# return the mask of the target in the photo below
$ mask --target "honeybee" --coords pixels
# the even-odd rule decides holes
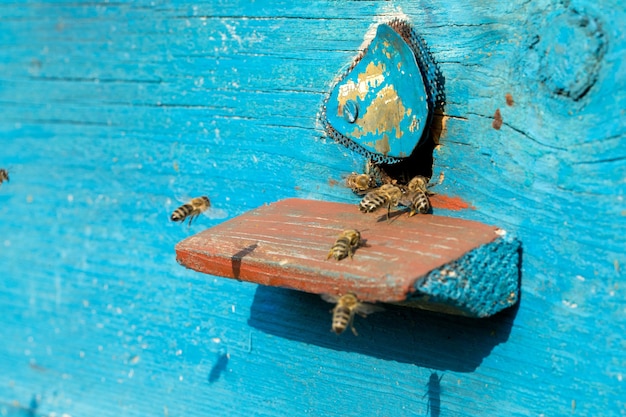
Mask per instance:
[[[438,180],[434,183],[425,177],[419,175],[412,178],[409,182],[406,187],[410,191],[421,190],[425,192],[429,195],[436,194],[428,189],[442,184],[445,178],[444,171],[440,172]]]
[[[347,187],[351,188],[354,193],[363,194],[372,189],[376,187],[376,182],[373,176],[364,173],[360,175],[354,172],[346,177],[346,183]]]
[[[428,180],[424,177],[419,175],[414,177],[409,181],[409,182],[406,187],[409,192],[419,191],[426,192],[427,192],[428,182]]]
[[[211,206],[210,201],[205,195],[201,197],[197,197],[192,199],[187,203],[179,207],[173,212],[171,216],[171,220],[175,222],[183,222],[189,217],[189,227],[193,220],[203,212],[207,210]]]
[[[7,170],[5,169],[0,169],[0,185],[5,181],[9,182],[9,174]]]
[[[340,297],[323,293],[321,296],[324,301],[336,304],[332,311],[333,315],[332,322],[332,331],[339,335],[349,326],[355,336],[359,336],[353,325],[353,322],[355,313],[364,317],[368,314],[384,310],[383,308],[375,305],[360,302],[355,295],[351,293],[348,293]]]
[[[406,200],[408,200],[408,206],[410,209],[409,217],[411,217],[417,213],[420,214],[424,214],[428,213],[431,209],[431,204],[428,195],[428,193],[420,190],[416,190],[407,194]]]
[[[410,217],[418,213],[423,214],[428,213],[431,209],[431,204],[428,196],[432,194],[428,189],[429,183],[425,177],[419,175],[412,178],[406,186],[406,194],[400,203],[407,206],[411,209],[409,215]]]
[[[391,208],[397,206],[403,195],[402,190],[397,186],[390,184],[385,184],[380,187],[366,194],[359,204],[360,211],[366,213],[373,212],[384,206],[387,206],[387,218],[389,219]]]
[[[348,256],[352,259],[355,251],[361,244],[361,233],[357,230],[349,229],[342,232],[338,237],[328,254],[327,259],[334,258],[338,261]]]

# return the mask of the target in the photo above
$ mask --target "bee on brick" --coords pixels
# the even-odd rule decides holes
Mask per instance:
[[[334,258],[338,261],[348,256],[352,259],[354,252],[361,244],[361,235],[359,231],[353,229],[349,229],[342,232],[339,236],[330,250],[328,254],[327,259]]]
[[[428,180],[424,177],[419,175],[412,178],[406,186],[406,194],[402,199],[400,204],[405,205],[410,208],[410,217],[416,214],[426,214],[432,209],[429,197],[432,193],[428,190],[429,184]]]
[[[428,213],[431,209],[431,204],[427,193],[417,190],[408,194],[406,198],[409,202],[408,206],[410,209],[409,217],[410,217],[416,214],[424,214]]]

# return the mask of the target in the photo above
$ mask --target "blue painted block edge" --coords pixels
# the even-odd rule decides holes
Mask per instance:
[[[468,252],[460,258],[433,271],[416,281],[414,293],[402,304],[440,312],[480,318],[487,317],[516,304],[519,298],[521,275],[521,243],[513,236],[504,236]]]

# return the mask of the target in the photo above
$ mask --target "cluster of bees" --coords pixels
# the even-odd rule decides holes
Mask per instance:
[[[371,213],[383,208],[387,208],[387,220],[389,221],[391,209],[400,205],[409,208],[409,218],[416,214],[425,214],[430,212],[432,207],[428,196],[434,194],[427,189],[433,185],[424,177],[419,175],[414,177],[405,185],[400,184],[386,176],[381,179],[382,185],[378,185],[376,177],[366,173],[361,174],[353,173],[346,177],[346,184],[355,193],[363,196],[359,204],[360,211],[364,213]],[[353,325],[354,315],[358,314],[364,317],[368,314],[383,310],[382,307],[360,302],[354,294],[348,293],[340,297],[325,294],[321,296],[325,301],[336,304],[333,310],[332,329],[335,333],[340,334],[349,326],[354,334],[358,335]],[[353,258],[355,250],[362,245],[361,235],[359,231],[354,229],[343,230],[328,253],[327,259],[333,258],[339,261],[347,257]]]
[[[425,214],[430,212],[432,208],[429,197],[433,193],[427,189],[432,186],[424,176],[418,175],[412,178],[405,186],[387,178],[382,185],[378,186],[376,179],[373,175],[365,173],[361,174],[353,173],[346,177],[346,184],[355,193],[363,196],[359,204],[360,211],[364,213],[372,213],[384,207],[387,207],[387,220],[389,221],[392,208],[402,205],[409,208],[409,217],[418,214]],[[359,231],[349,228],[341,233],[332,247],[328,254],[327,259],[333,258],[339,261],[347,257],[352,258],[356,249],[361,245],[361,235]]]
[[[387,207],[387,219],[389,219],[390,213],[392,208],[401,205],[410,208],[409,217],[417,214],[425,214],[431,211],[431,204],[428,196],[432,194],[428,189],[430,185],[425,177],[418,175],[414,177],[405,185],[401,185],[393,182],[385,183],[376,188],[376,181],[373,175],[352,173],[346,179],[346,183],[356,194],[365,194],[359,204],[360,211],[366,213],[371,213],[383,207]]]

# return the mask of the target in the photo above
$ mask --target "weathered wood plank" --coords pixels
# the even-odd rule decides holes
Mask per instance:
[[[251,211],[182,241],[176,247],[177,261],[185,266],[204,273],[266,285],[284,287],[317,294],[343,295],[352,292],[360,301],[396,303],[420,299],[419,307],[475,317],[487,317],[517,302],[519,274],[518,244],[498,242],[506,232],[496,227],[454,218],[426,215],[408,218],[398,211],[391,222],[381,221],[378,214],[361,215],[355,205],[296,199],[288,199]],[[355,229],[361,232],[362,246],[354,258],[341,262],[326,259],[338,235],[347,229]],[[493,246],[503,246],[501,251]]]
[[[11,182],[0,187],[0,306],[3,342],[0,352],[0,414],[71,415],[426,415],[431,370],[442,374],[440,395],[441,415],[623,415],[625,404],[623,335],[626,331],[624,302],[626,155],[624,116],[626,83],[623,28],[626,13],[621,2],[411,2],[252,2],[212,1],[185,3],[15,2],[0,5],[0,166],[11,169]],[[445,182],[435,191],[467,201],[474,210],[434,212],[504,227],[523,241],[522,298],[517,313],[479,321],[399,308],[358,322],[360,337],[334,337],[328,330],[328,305],[315,296],[202,277],[177,265],[171,251],[182,238],[266,203],[296,197],[356,203],[351,191],[334,185],[344,174],[361,169],[363,160],[325,139],[316,121],[317,111],[334,78],[356,53],[368,28],[403,12],[431,47],[446,79],[446,129],[435,152],[434,175],[445,172]],[[183,197],[208,193],[220,215],[204,218],[189,230],[170,224],[167,217]],[[593,74],[596,80],[584,96],[573,99],[581,74]],[[226,352],[231,356],[216,382],[210,375]],[[504,122],[498,131],[491,126],[497,108]],[[606,49],[597,48],[596,33],[606,40]]]

